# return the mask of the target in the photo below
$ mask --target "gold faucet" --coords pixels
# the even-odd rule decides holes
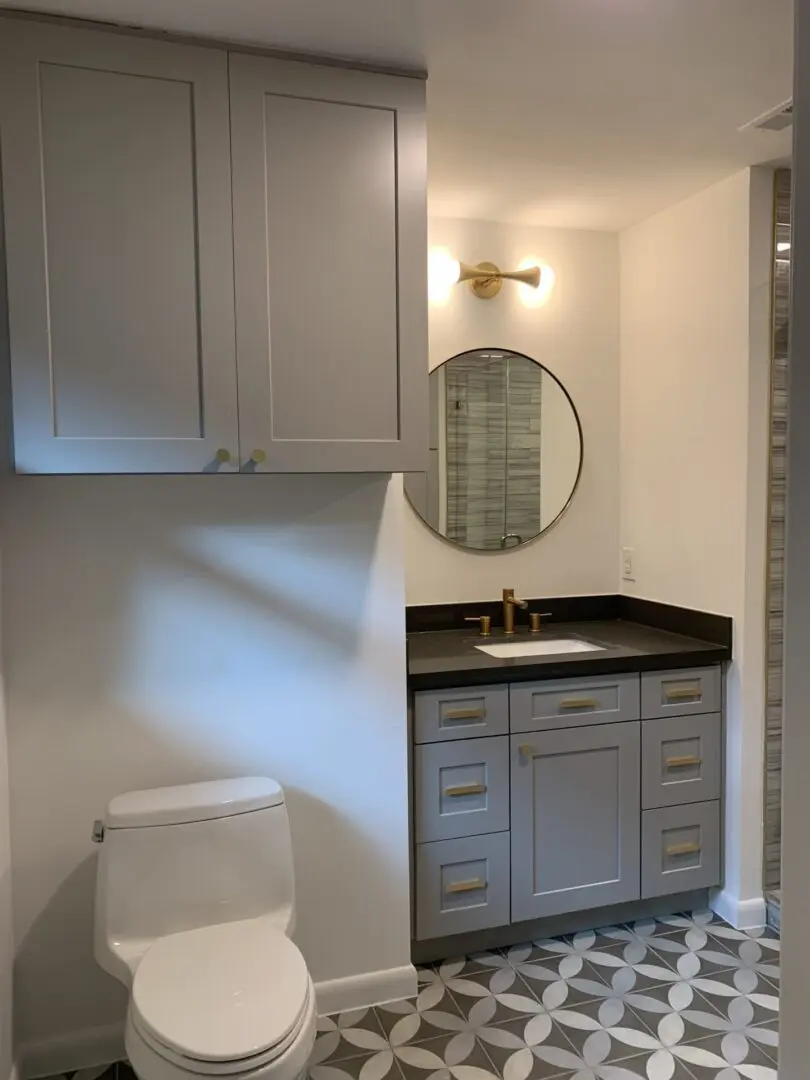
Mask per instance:
[[[525,610],[528,606],[528,602],[524,600],[516,598],[514,594],[514,589],[503,589],[503,611],[504,635],[512,635],[515,633],[514,616],[514,608],[519,607]]]

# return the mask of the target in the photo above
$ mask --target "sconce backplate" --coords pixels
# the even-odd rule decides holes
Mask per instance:
[[[475,269],[481,271],[481,275],[470,280],[470,288],[477,297],[483,299],[489,299],[494,297],[501,291],[502,283],[499,266],[491,262],[484,261],[477,264]]]

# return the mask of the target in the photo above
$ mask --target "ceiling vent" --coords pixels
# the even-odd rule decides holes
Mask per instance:
[[[781,131],[791,126],[793,122],[793,103],[790,99],[739,127],[738,131],[745,131],[752,129],[775,131]]]

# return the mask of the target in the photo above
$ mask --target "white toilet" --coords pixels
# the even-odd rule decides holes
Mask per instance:
[[[259,1080],[295,1080],[304,1072],[316,1037],[315,993],[303,956],[289,937],[294,925],[294,884],[290,833],[283,791],[275,781],[262,778],[243,778],[128,793],[111,800],[103,823],[97,822],[93,837],[102,842],[98,866],[95,923],[95,955],[101,966],[131,989],[125,1035],[128,1058],[141,1080],[184,1080],[196,1076]]]

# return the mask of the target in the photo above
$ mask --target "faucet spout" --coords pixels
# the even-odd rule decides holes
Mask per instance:
[[[528,602],[515,597],[514,593],[514,589],[503,589],[503,611],[504,635],[512,635],[515,633],[514,614],[514,608],[519,607],[525,610],[528,606]]]

